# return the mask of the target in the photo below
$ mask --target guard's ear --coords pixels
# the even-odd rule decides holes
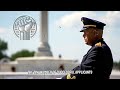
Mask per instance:
[[[94,29],[93,32],[95,36],[98,36],[98,32],[97,29]]]

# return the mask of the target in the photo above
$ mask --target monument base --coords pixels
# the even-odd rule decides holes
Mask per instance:
[[[46,42],[42,42],[41,44],[40,42],[40,47],[38,48],[38,52],[34,54],[36,55],[33,55],[38,57],[41,56],[53,56],[52,52],[50,51],[50,47],[48,43]]]
[[[17,60],[18,64],[16,68],[17,72],[21,72],[36,71],[46,71],[61,70],[71,70],[79,64],[79,63],[74,62],[74,60],[66,59],[62,59],[50,57],[26,57],[22,58],[17,58]]]

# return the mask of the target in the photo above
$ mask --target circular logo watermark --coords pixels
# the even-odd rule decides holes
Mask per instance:
[[[25,15],[23,16],[21,16],[16,19],[14,23],[13,28],[15,35],[19,38],[21,39],[19,40],[30,40],[30,38],[32,38],[35,34],[37,30],[37,26],[36,22],[32,17]]]

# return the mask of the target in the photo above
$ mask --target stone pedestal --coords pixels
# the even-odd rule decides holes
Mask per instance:
[[[17,71],[20,72],[36,71],[47,71],[60,70],[60,66],[63,65],[65,71],[66,70],[71,70],[79,64],[73,61],[74,60],[66,59],[62,59],[50,57],[27,57],[29,58],[25,57],[27,58],[18,58],[17,61],[19,64],[17,66]]]
[[[35,57],[44,56],[53,56],[52,52],[51,52],[49,44],[47,42],[45,43],[41,42],[40,45],[39,49],[38,47],[38,52],[35,53]]]

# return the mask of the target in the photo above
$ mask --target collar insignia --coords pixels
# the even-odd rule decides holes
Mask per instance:
[[[71,74],[67,74],[67,79],[76,79],[76,77],[74,76],[71,77]]]
[[[99,42],[94,45],[96,46],[102,46],[102,44],[103,43]]]

